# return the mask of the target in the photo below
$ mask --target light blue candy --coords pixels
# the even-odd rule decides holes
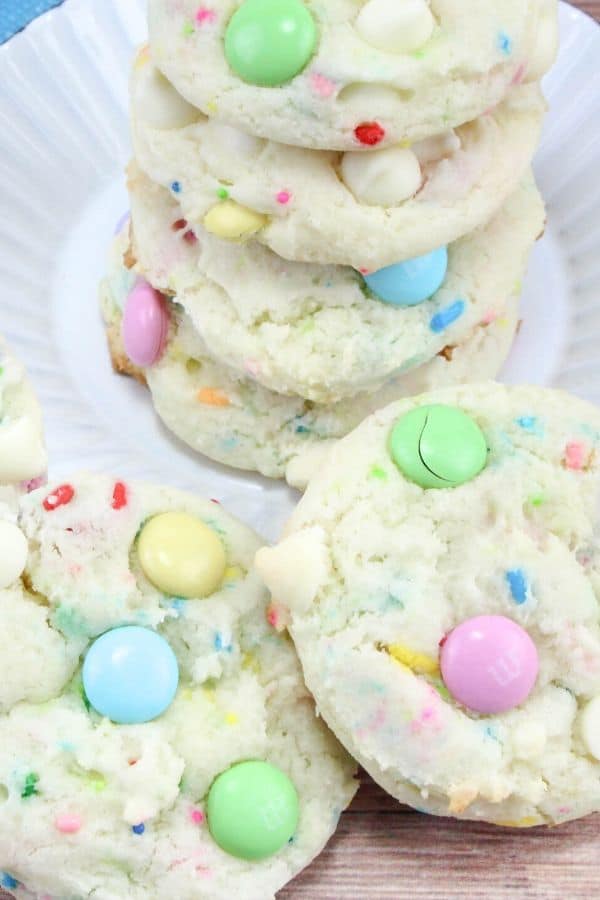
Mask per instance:
[[[446,276],[448,264],[447,247],[441,247],[428,254],[383,268],[364,277],[365,282],[381,301],[398,306],[412,306],[417,305],[433,296],[443,283]]]
[[[105,633],[92,644],[85,658],[82,676],[85,693],[92,707],[100,714],[119,724],[138,724],[150,721],[158,717],[171,705],[178,687],[179,671],[176,657],[166,640],[152,630],[137,626],[123,626]]]

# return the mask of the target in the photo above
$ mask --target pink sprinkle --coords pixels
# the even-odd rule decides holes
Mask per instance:
[[[67,814],[56,817],[54,824],[57,830],[65,834],[73,834],[78,832],[82,826],[82,819],[77,815],[72,815]]]
[[[204,816],[203,812],[197,809],[193,809],[190,814],[191,821],[195,824],[202,824],[204,821]]]
[[[270,625],[276,629],[278,621],[278,617],[277,610],[273,606],[269,606],[267,613],[267,620]]]
[[[581,442],[571,442],[566,446],[565,453],[565,464],[568,469],[579,471],[584,468],[586,459],[586,448]]]
[[[488,310],[481,321],[481,324],[485,326],[489,325],[497,319],[499,314],[496,310]]]
[[[525,72],[525,65],[521,64],[516,71],[514,76],[511,82],[511,86],[520,84],[523,79]]]
[[[254,360],[246,360],[244,363],[244,368],[247,373],[251,376],[255,378],[258,376],[261,370],[259,363]]]
[[[282,205],[286,205],[290,200],[292,196],[290,192],[284,190],[278,193],[276,197],[278,203]]]
[[[205,7],[201,7],[197,12],[195,16],[196,21],[201,25],[206,23],[211,24],[215,22],[217,16],[215,11],[211,9]]]
[[[566,814],[570,813],[571,809],[572,808],[568,807],[563,806],[558,809],[558,813],[561,814]]]
[[[218,499],[212,498],[211,498],[210,502],[217,505],[221,505],[220,501]]]
[[[45,473],[28,481],[21,482],[21,488],[25,490],[28,493],[33,491],[47,483],[47,477]]]
[[[360,267],[359,270],[360,274],[364,275],[368,275],[370,271],[369,268],[364,267]]]
[[[327,98],[332,96],[336,90],[336,83],[320,73],[312,73],[311,80],[312,87],[315,92],[321,96]]]
[[[197,243],[197,236],[193,230],[187,230],[183,236],[184,240],[189,244],[193,245],[193,244]]]
[[[197,865],[195,870],[199,876],[207,878],[212,876],[212,872],[208,867],[201,865]]]

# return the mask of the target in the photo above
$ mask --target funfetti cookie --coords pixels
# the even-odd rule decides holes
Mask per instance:
[[[378,411],[332,449],[291,518],[284,538],[275,548],[260,550],[256,564],[277,601],[289,611],[290,629],[320,712],[347,748],[389,793],[423,811],[520,827],[558,823],[600,810],[600,545],[599,540],[600,410],[562,392],[532,387],[509,388],[489,382],[425,394]]]
[[[354,765],[317,717],[290,640],[270,624],[279,617],[252,565],[259,539],[217,504],[167,489],[103,476],[82,476],[35,491],[21,501],[18,523],[25,546],[22,569],[2,591],[0,710],[0,782],[3,786],[0,825],[0,883],[18,897],[69,898],[95,896],[108,900],[145,900],[158,897],[263,900],[270,898],[323,848],[355,790]]]
[[[376,270],[452,242],[489,220],[514,190],[529,166],[539,138],[544,103],[537,83],[514,89],[505,103],[475,121],[410,146],[392,146],[369,153],[312,151],[255,138],[217,120],[209,119],[190,106],[183,115],[182,100],[142,51],[133,70],[131,88],[131,115],[136,161],[151,179],[174,193],[184,216],[193,228],[199,225],[218,237],[238,240],[253,237],[286,259],[325,264],[349,265],[358,270]]]
[[[25,491],[34,486],[45,477],[47,460],[44,443],[41,411],[22,364],[16,359],[4,340],[0,336],[0,486],[1,496],[7,495],[6,487],[10,486]]]
[[[484,318],[501,311],[521,280],[530,248],[543,229],[544,205],[530,175],[491,222],[447,248],[443,247],[415,260],[363,276],[351,268],[287,262],[259,243],[236,244],[190,228],[174,198],[131,166],[129,184],[132,213],[133,258],[136,269],[154,288],[177,296],[208,356],[275,392],[327,404],[382,387],[387,381],[432,360],[445,346],[460,344]]]
[[[494,307],[460,345],[447,345],[433,360],[392,380],[374,393],[362,393],[330,405],[317,404],[273,392],[247,377],[211,359],[177,299],[167,300],[123,265],[129,254],[129,240],[125,229],[115,240],[111,250],[108,274],[101,286],[101,304],[114,370],[135,376],[149,387],[156,412],[171,431],[195,450],[225,464],[244,469],[255,470],[270,477],[284,477],[295,486],[303,488],[310,472],[333,441],[345,435],[370,413],[396,399],[436,387],[469,381],[475,371],[482,377],[495,377],[510,349],[518,323],[518,296],[513,294],[505,308]],[[153,321],[154,328],[142,326]]]
[[[308,0],[221,0],[199,7],[196,0],[151,0],[149,7],[150,44],[154,61],[185,99],[206,114],[251,134],[296,146],[336,150],[373,150],[408,140],[417,141],[476,118],[503,99],[515,83],[539,79],[553,62],[557,44],[557,5],[555,0],[374,0],[329,0],[325,3]]]

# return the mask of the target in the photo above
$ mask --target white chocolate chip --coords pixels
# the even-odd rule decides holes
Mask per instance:
[[[597,696],[587,704],[582,713],[580,719],[581,737],[588,753],[596,759],[600,761],[600,696]]]
[[[525,760],[538,757],[542,754],[546,744],[547,737],[546,730],[542,724],[537,722],[522,723],[517,727],[512,738],[512,744],[515,757]]]
[[[137,96],[135,100],[135,105],[142,113],[145,122],[158,129],[173,129],[186,126],[202,118],[202,113],[195,107],[186,102],[159,70],[148,62],[142,69],[139,77],[135,82]]]
[[[433,136],[422,141],[415,143],[411,148],[422,166],[423,165],[450,157],[460,149],[461,143],[457,134],[452,130]]]
[[[293,534],[272,548],[266,547],[258,551],[255,561],[256,568],[275,599],[281,600],[294,612],[304,612],[312,603],[319,589],[328,577],[329,565],[325,534],[321,527],[312,527]]]
[[[537,27],[534,48],[527,66],[525,81],[530,82],[537,81],[550,69],[557,55],[559,40],[558,24],[555,0],[547,0],[541,13]]]
[[[356,31],[368,44],[379,49],[393,53],[404,53],[416,50],[423,46],[431,36],[435,26],[435,20],[426,0],[370,0],[362,9],[356,21]]]
[[[343,155],[341,166],[341,173],[345,183],[359,201],[367,204],[388,207],[396,206],[416,194],[422,183],[422,174],[418,159],[411,150],[398,147],[393,147],[369,153],[350,152]]]
[[[42,442],[37,423],[27,416],[2,425],[0,429],[0,482],[6,482],[10,483],[33,478],[39,475],[46,469],[46,455]]]
[[[7,588],[21,576],[26,564],[28,553],[28,542],[22,531],[13,523],[3,520],[0,524],[0,589]]]

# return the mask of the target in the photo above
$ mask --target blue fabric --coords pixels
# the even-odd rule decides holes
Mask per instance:
[[[62,0],[0,0],[0,44],[5,42],[13,35],[25,27],[30,21],[51,8],[61,4]]]

